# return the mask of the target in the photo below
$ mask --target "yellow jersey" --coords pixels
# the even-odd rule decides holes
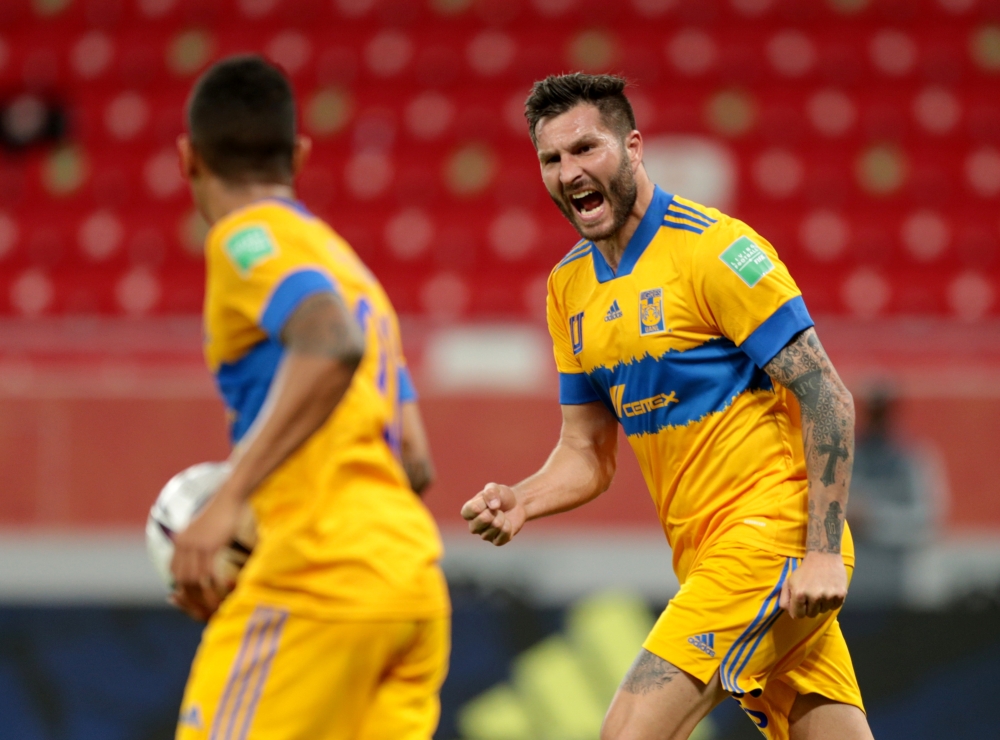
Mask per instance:
[[[771,245],[741,221],[656,188],[650,205],[623,254],[617,271],[611,269],[595,244],[580,241],[553,270],[548,281],[547,315],[560,381],[561,404],[603,402],[618,419],[638,459],[673,554],[674,568],[682,584],[704,547],[727,537],[794,558],[804,555],[807,523],[807,476],[797,400],[783,386],[776,387],[762,368],[798,333],[813,325],[801,294]],[[844,539],[845,556],[854,563],[849,532]]]
[[[437,564],[442,550],[439,534],[429,512],[410,488],[398,458],[401,430],[400,402],[413,393],[405,371],[396,314],[380,285],[341,236],[294,201],[266,199],[229,214],[211,227],[206,244],[205,355],[227,407],[233,444],[239,444],[260,411],[285,352],[279,336],[287,320],[306,297],[325,291],[336,291],[364,329],[365,355],[340,403],[330,418],[251,495],[258,526],[258,542],[230,598],[281,605],[296,613],[319,617],[361,619],[430,618],[448,613],[447,589]]]

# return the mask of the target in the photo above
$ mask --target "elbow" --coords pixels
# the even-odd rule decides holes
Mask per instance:
[[[431,461],[427,458],[423,467],[423,477],[421,483],[420,489],[417,493],[422,493],[436,481],[436,471]]]
[[[420,497],[435,480],[435,471],[432,464],[429,459],[423,459],[404,466],[412,490]]]
[[[601,467],[596,495],[602,494],[609,489],[613,481],[616,471],[616,459],[612,457],[604,461]]]

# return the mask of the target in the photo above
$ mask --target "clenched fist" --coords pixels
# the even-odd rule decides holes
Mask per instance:
[[[805,556],[801,564],[784,582],[780,597],[780,607],[786,610],[793,619],[805,617],[814,617],[822,613],[840,608],[843,604],[847,595],[848,583],[847,573],[841,554],[810,551]]]
[[[470,533],[478,534],[485,540],[499,546],[507,543],[522,527],[526,519],[526,515],[523,505],[519,502],[513,489],[507,486],[495,483],[489,483],[462,507],[461,516],[469,522]]]

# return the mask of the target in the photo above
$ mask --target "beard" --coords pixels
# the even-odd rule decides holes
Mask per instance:
[[[597,187],[597,183],[591,184],[592,188],[601,192],[612,217],[612,223],[606,228],[597,232],[582,226],[577,219],[578,213],[568,197],[550,195],[558,208],[583,238],[593,241],[601,241],[609,239],[619,232],[626,222],[637,199],[637,185],[627,157],[623,156],[618,169],[606,187]]]

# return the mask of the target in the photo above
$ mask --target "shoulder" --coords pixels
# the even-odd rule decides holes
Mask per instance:
[[[664,215],[663,226],[670,229],[700,236],[715,229],[720,223],[724,223],[729,217],[714,208],[704,206],[677,195],[673,195],[668,204]]]
[[[305,270],[319,271],[332,277],[335,265],[327,246],[334,234],[322,221],[310,216],[303,216],[280,201],[261,201],[229,214],[214,225],[207,239],[206,255],[210,280],[242,283],[248,281],[261,285],[281,282],[290,273]]]
[[[577,242],[573,247],[560,261],[553,269],[553,273],[559,270],[563,267],[589,254],[593,244],[589,241],[584,239]]]
[[[574,246],[555,266],[550,273],[550,283],[557,274],[561,273],[568,275],[576,270],[566,270],[567,267],[575,263],[579,266],[580,262],[590,255],[594,247],[593,243],[588,240],[579,240]]]
[[[590,256],[595,247],[593,242],[583,239],[574,245],[550,272],[547,285],[549,297],[555,300],[560,296],[564,296],[587,274],[593,275]]]
[[[666,227],[683,228],[689,231],[696,230],[700,237],[691,241],[691,257],[696,262],[703,260],[725,260],[725,255],[731,250],[737,250],[748,247],[755,247],[765,252],[774,253],[773,247],[751,227],[742,221],[722,212],[715,208],[707,207],[675,196],[667,219],[677,222],[673,224],[664,222]],[[670,219],[670,211],[687,214],[687,217],[676,216]],[[701,220],[702,224],[695,224],[694,219]]]
[[[210,263],[221,266],[227,264],[241,275],[246,275],[258,265],[280,256],[283,250],[280,245],[281,227],[261,209],[248,210],[244,209],[227,216],[215,224],[210,231],[207,240],[206,255]]]

